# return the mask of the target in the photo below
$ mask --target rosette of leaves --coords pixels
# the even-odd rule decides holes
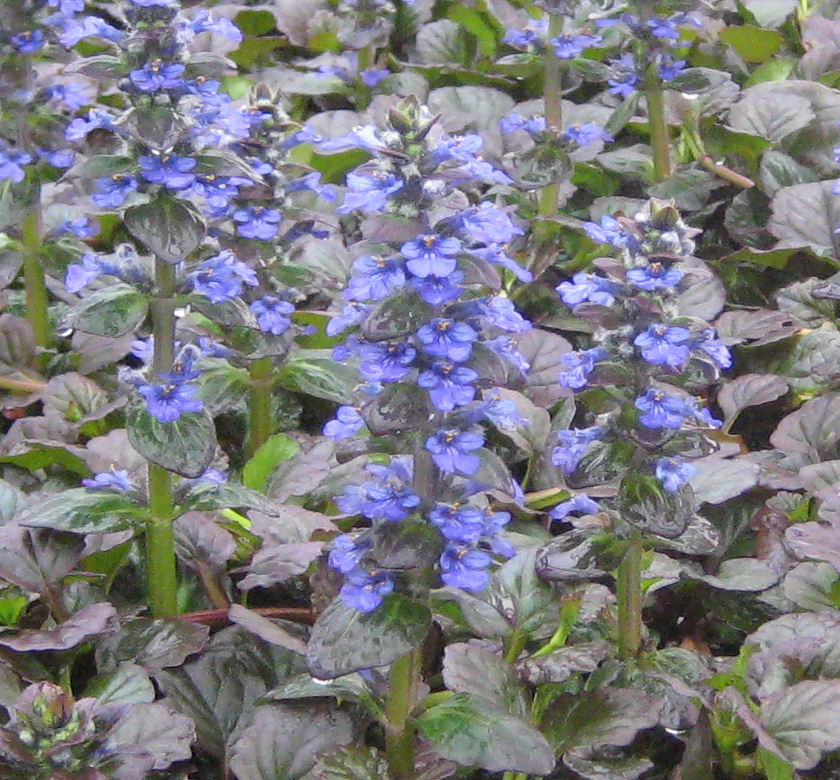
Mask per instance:
[[[376,456],[367,467],[368,482],[350,486],[335,500],[342,512],[365,517],[371,527],[361,533],[335,540],[329,561],[345,578],[340,598],[318,619],[308,651],[312,672],[325,677],[393,660],[423,639],[430,618],[421,597],[434,578],[477,592],[486,585],[493,555],[512,556],[515,549],[499,534],[511,515],[494,507],[490,493],[503,502],[520,501],[520,488],[501,459],[485,447],[487,423],[505,429],[522,421],[513,401],[501,397],[499,387],[522,384],[528,364],[516,347],[516,337],[530,328],[503,292],[516,276],[530,278],[506,253],[507,245],[522,232],[504,210],[486,201],[471,206],[467,193],[506,176],[476,155],[482,140],[477,136],[445,136],[436,126],[436,119],[412,100],[390,112],[386,128],[360,127],[346,137],[320,144],[329,149],[361,144],[374,158],[348,174],[348,191],[340,208],[360,236],[341,314],[333,318],[328,333],[355,330],[332,354],[357,366],[359,381],[354,404],[343,406],[324,430],[354,452],[389,453],[388,461]],[[339,658],[334,645],[338,624],[346,621],[376,632],[402,624],[401,633],[372,654],[368,642],[347,640]],[[358,612],[371,617],[359,625]]]
[[[195,727],[192,721],[163,704],[140,701],[128,701],[85,698],[77,700],[62,688],[48,681],[28,686],[10,708],[10,718],[0,731],[0,765],[6,778],[37,778],[45,780],[94,780],[109,778],[124,780],[141,780],[153,772],[164,771],[177,762],[191,758],[191,744],[195,738]]]

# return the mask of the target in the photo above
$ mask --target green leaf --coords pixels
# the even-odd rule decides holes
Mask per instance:
[[[718,33],[718,38],[731,46],[741,58],[750,63],[763,63],[779,50],[784,38],[777,32],[749,25],[726,27]]]
[[[376,305],[365,318],[361,328],[361,335],[366,339],[372,341],[381,341],[401,338],[415,331],[431,317],[431,307],[427,304],[411,289],[388,297]]]
[[[277,434],[269,438],[256,452],[245,465],[242,477],[244,485],[252,490],[265,491],[269,477],[279,463],[290,459],[300,451],[300,446],[294,439],[284,434]]]
[[[526,704],[525,691],[515,674],[512,666],[499,655],[480,645],[463,642],[452,644],[446,647],[443,664],[443,678],[447,689],[457,693],[470,693],[485,699],[495,707],[520,717],[528,717],[529,708]]]
[[[160,198],[154,201],[127,209],[124,215],[124,222],[131,234],[140,241],[155,255],[166,262],[173,264],[183,261],[195,250],[203,239],[206,231],[204,221],[192,206],[183,201],[170,198]]]
[[[781,188],[798,184],[813,182],[820,180],[818,174],[812,169],[801,164],[785,153],[774,149],[769,149],[763,154],[759,172],[759,176],[764,192],[771,197]]]
[[[463,31],[456,22],[446,19],[442,19],[422,26],[417,32],[415,45],[418,59],[421,64],[429,65],[464,64],[467,56],[467,49]]]
[[[328,350],[298,350],[277,372],[277,381],[284,388],[343,404],[352,396],[353,390],[360,380],[356,369],[348,365],[338,364],[330,358]]]
[[[74,488],[57,494],[26,508],[17,520],[23,525],[65,531],[78,534],[97,533],[110,533],[140,526],[146,519],[147,511],[121,494],[98,491],[90,491],[84,488]]]
[[[195,478],[201,475],[211,463],[216,450],[216,433],[212,418],[207,412],[186,413],[173,422],[160,422],[146,411],[145,407],[135,407],[127,416],[126,425],[129,441],[134,449],[149,461],[187,478]]]
[[[360,675],[354,673],[327,681],[314,679],[308,674],[302,674],[288,679],[267,693],[263,698],[276,701],[314,699],[328,697],[342,701],[346,700],[358,702],[364,706],[370,714],[382,723],[386,722],[384,710],[371,692],[367,683]]]
[[[729,124],[733,129],[755,135],[777,143],[793,133],[807,126],[815,117],[809,99],[792,91],[787,92],[776,88],[776,84],[763,84],[744,91],[741,99],[730,109]]]
[[[110,673],[95,677],[88,685],[85,691],[85,696],[91,696],[97,699],[99,705],[109,704],[118,702],[127,703],[147,703],[155,700],[155,690],[147,672],[142,667],[132,663],[123,663]]]
[[[148,309],[148,297],[125,283],[117,283],[107,287],[94,291],[68,312],[67,321],[70,326],[88,334],[112,338],[117,338],[128,333],[138,326],[145,319]]]
[[[388,768],[388,762],[375,748],[369,747],[351,746],[332,751],[320,759],[313,770],[312,777],[318,780],[391,780],[391,775]]]
[[[802,681],[768,697],[761,704],[759,715],[762,727],[772,740],[769,744],[759,734],[759,741],[762,746],[791,763],[796,769],[809,770],[816,766],[824,754],[840,748],[840,680]]]
[[[490,772],[517,771],[540,776],[549,774],[555,766],[554,753],[546,740],[532,724],[509,713],[494,707],[485,699],[470,693],[458,693],[422,712],[416,719],[418,729],[434,746],[437,752],[444,757],[468,767],[479,767]]]
[[[731,425],[743,409],[772,402],[786,394],[788,390],[788,382],[783,378],[773,374],[744,374],[727,383],[719,391],[717,401],[724,413],[727,426]]]
[[[491,26],[484,20],[479,12],[463,4],[458,4],[450,7],[447,13],[448,18],[457,22],[477,38],[479,51],[485,56],[491,58],[495,55],[497,47],[497,40],[495,32]]]
[[[798,4],[796,0],[741,0],[741,3],[753,18],[752,21],[763,27],[779,27],[784,23],[788,16],[796,10]]]
[[[824,181],[783,187],[777,191],[772,200],[772,214],[766,228],[779,240],[775,248],[806,248],[824,258],[837,258],[840,244],[834,231],[840,221],[840,200],[832,192],[832,182]]]
[[[348,714],[339,710],[331,703],[310,703],[304,706],[285,704],[262,705],[256,709],[251,724],[241,733],[231,749],[229,766],[239,780],[297,780],[312,768],[320,754],[352,742],[354,734],[353,722]]]
[[[339,599],[334,600],[318,618],[313,628],[307,651],[307,663],[313,676],[324,679],[338,677],[362,669],[389,664],[418,645],[426,637],[432,616],[426,607],[400,594],[390,594],[374,612],[364,614],[346,605]]]
[[[25,596],[20,597],[4,598],[0,599],[0,625],[10,627],[16,626],[27,607],[29,601]]]
[[[621,688],[609,688],[583,692],[575,695],[563,694],[554,701],[543,717],[543,729],[555,750],[560,753],[570,748],[597,748],[607,746],[622,746],[630,744],[640,730],[653,727],[658,723],[661,702],[652,696],[640,690]]]
[[[276,22],[274,15],[269,10],[243,10],[236,14],[233,21],[243,34],[243,35],[256,36],[264,35],[275,30]]]

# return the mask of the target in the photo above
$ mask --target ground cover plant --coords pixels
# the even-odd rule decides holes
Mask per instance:
[[[840,255],[840,5],[834,0],[688,0],[619,2],[483,0],[218,0],[28,0],[0,4],[0,395],[0,778],[248,780],[522,779],[800,780],[840,776]]]

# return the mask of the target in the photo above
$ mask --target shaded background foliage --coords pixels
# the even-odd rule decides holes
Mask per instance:
[[[59,0],[0,8],[4,77],[0,123],[0,382],[4,412],[0,459],[0,684],[2,773],[8,777],[429,778],[494,775],[601,778],[800,778],[833,776],[840,746],[837,650],[840,627],[840,427],[836,154],[840,108],[837,3],[799,1],[527,5],[502,1],[187,3],[175,23],[165,1],[104,4]],[[469,357],[429,352],[423,322],[458,318],[476,301],[510,300],[532,327],[497,315],[460,340]],[[164,509],[178,566],[161,603],[145,593],[154,555],[144,550],[161,485],[163,471],[172,494]],[[424,361],[426,394],[412,386],[415,362],[382,393],[365,395],[384,373],[370,346],[402,338]],[[461,539],[445,516],[429,521],[436,502],[460,505],[461,492],[497,524]],[[177,71],[150,70],[157,45],[211,94],[229,96],[205,122]],[[650,386],[679,397],[677,425],[647,425],[639,399]],[[340,501],[354,484],[398,493],[401,518]],[[483,439],[442,461],[428,416]],[[361,257],[402,257],[377,293]],[[598,427],[609,433],[570,463],[571,432]],[[420,270],[418,235],[456,240]],[[423,280],[450,275],[456,255],[453,298],[437,299]],[[184,388],[174,419],[163,419],[161,387]],[[437,359],[470,365],[457,391]],[[362,361],[339,362],[357,347],[341,330],[360,324]],[[146,33],[158,23],[182,25],[176,41]],[[632,273],[682,275],[646,289]],[[161,321],[184,346],[161,353]],[[499,355],[485,343],[510,336]],[[414,680],[398,701],[397,681]],[[21,122],[20,102],[37,108]],[[220,177],[236,192],[212,189]]]

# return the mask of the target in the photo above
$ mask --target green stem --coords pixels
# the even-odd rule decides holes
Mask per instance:
[[[386,703],[386,752],[391,774],[396,780],[411,780],[415,775],[415,749],[414,728],[408,719],[417,702],[421,667],[421,647],[417,647],[394,662],[391,668],[388,695]]]
[[[642,556],[643,550],[641,540],[635,537],[630,542],[617,573],[618,623],[618,636],[619,654],[622,659],[637,658],[641,648],[642,624],[642,609],[643,597],[641,584]]]
[[[647,67],[645,94],[647,101],[650,138],[653,153],[654,175],[655,184],[661,182],[671,174],[670,148],[670,140],[665,115],[664,94],[661,82],[656,71],[655,63]]]
[[[548,46],[545,55],[544,88],[543,92],[546,124],[547,131],[555,138],[559,138],[563,129],[561,94],[561,61],[555,54],[552,46]],[[543,187],[540,192],[538,212],[540,216],[551,216],[556,212],[559,192],[559,182],[554,182]],[[564,17],[560,14],[549,14],[549,22],[548,41],[562,34]]]
[[[172,484],[170,472],[150,462],[148,466],[150,504],[150,516],[146,524],[146,542],[148,593],[148,605],[153,616],[157,618],[177,615],[177,579],[174,546]]]
[[[513,664],[517,659],[527,643],[528,638],[527,634],[523,634],[517,624],[514,628],[508,640],[504,658],[508,663]]]
[[[174,517],[174,507],[171,474],[162,467],[149,462],[148,469],[149,507],[150,515],[146,525],[146,546],[149,607],[154,617],[168,617],[177,614],[177,580],[173,525]],[[154,337],[153,372],[156,376],[171,370],[174,354],[175,319],[174,314],[175,267],[157,258],[155,267],[158,296],[151,302],[152,328]]]
[[[272,420],[271,407],[274,371],[271,357],[265,357],[252,361],[250,368],[250,376],[252,381],[249,402],[249,435],[247,449],[248,456],[252,457],[256,452],[268,439],[272,432]]]
[[[8,390],[12,392],[27,393],[39,392],[44,390],[47,386],[45,382],[33,380],[28,381],[19,379],[14,379],[7,376],[0,376],[0,389]]]
[[[49,319],[48,309],[49,299],[41,260],[43,231],[41,204],[39,195],[31,211],[23,221],[22,228],[24,282],[25,286],[27,317],[32,329],[36,345],[43,349],[47,349],[51,343],[52,330]],[[44,370],[48,358],[47,354],[41,354],[36,360],[39,369]]]

